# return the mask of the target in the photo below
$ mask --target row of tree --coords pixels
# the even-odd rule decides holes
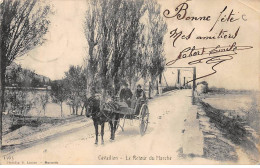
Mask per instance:
[[[103,101],[106,101],[107,95],[114,96],[118,94],[122,83],[127,82],[133,90],[140,79],[144,79],[144,81],[151,81],[152,87],[155,83],[157,77],[163,72],[165,62],[163,40],[167,27],[161,15],[160,5],[154,0],[89,0],[85,18],[84,26],[85,36],[88,43],[88,51],[85,60],[84,66],[71,66],[69,70],[65,74],[65,78],[59,81],[55,81],[52,85],[52,93],[61,106],[62,113],[62,103],[68,101],[73,110],[73,114],[77,114],[80,106],[82,115],[84,107],[82,105],[87,99],[89,91],[93,89],[101,94]]]
[[[165,62],[163,40],[167,27],[161,15],[160,5],[154,0],[90,0],[87,12],[86,13],[84,29],[88,45],[87,63],[88,81],[87,80],[89,88],[94,88],[101,91],[103,101],[106,97],[109,90],[114,96],[118,93],[122,81],[127,81],[133,89],[138,81],[142,78],[146,81],[150,80],[153,86],[156,78],[163,72]]]
[[[127,82],[133,90],[140,79],[147,81],[151,81],[152,87],[155,83],[157,77],[163,72],[165,62],[163,42],[167,27],[161,15],[160,5],[154,0],[89,0],[85,18],[84,26],[85,36],[88,43],[88,51],[85,58],[85,62],[84,66],[71,66],[69,70],[65,73],[65,78],[61,80],[52,82],[52,94],[61,106],[61,114],[62,112],[62,105],[65,101],[69,103],[73,110],[73,114],[77,114],[80,106],[82,115],[84,107],[82,106],[87,99],[89,92],[93,89],[101,94],[103,101],[106,101],[107,95],[114,96],[118,94],[122,83]]]
[[[117,94],[120,88],[122,81],[127,81],[133,89],[138,81],[142,78],[146,81],[150,79],[153,86],[156,77],[163,72],[165,60],[163,46],[163,38],[167,29],[166,25],[161,15],[160,6],[155,0],[89,0],[85,17],[84,28],[86,39],[88,43],[88,50],[85,61],[87,63],[82,67],[71,67],[63,80],[53,82],[52,87],[52,94],[61,104],[61,108],[63,100],[71,100],[77,109],[77,101],[86,99],[90,89],[94,89],[100,92],[104,101],[105,101],[108,91],[113,95]],[[6,69],[16,58],[22,56],[44,42],[44,36],[48,30],[50,22],[48,16],[51,12],[50,5],[46,4],[41,0],[3,0],[0,5],[0,36],[1,40],[0,47],[0,70],[0,93],[1,97],[0,108],[3,112]],[[2,122],[2,113],[0,113],[0,118]],[[0,132],[2,135],[2,126]],[[64,94],[68,96],[61,96]]]
[[[86,102],[88,94],[87,87],[87,69],[82,67],[83,66],[70,66],[69,70],[65,73],[65,78],[61,80],[56,80],[52,82],[51,83],[51,94],[55,102],[59,104],[61,108],[61,117],[63,113],[63,103],[67,104],[71,107],[73,116],[74,115],[83,115],[84,111],[84,103]],[[78,113],[80,108],[81,110],[80,114]]]

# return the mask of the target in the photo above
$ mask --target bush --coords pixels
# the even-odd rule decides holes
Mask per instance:
[[[169,91],[178,89],[178,87],[174,86],[169,86],[165,88],[164,87],[162,91],[163,93]]]

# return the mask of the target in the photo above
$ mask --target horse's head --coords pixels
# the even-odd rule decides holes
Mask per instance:
[[[88,103],[86,103],[85,106],[86,113],[85,114],[87,115],[85,116],[89,118],[91,115],[92,111]]]
[[[96,113],[100,111],[100,107],[98,106],[100,106],[99,99],[92,97],[91,96],[85,104],[86,112],[86,117],[88,117],[92,116],[92,117],[96,115]]]

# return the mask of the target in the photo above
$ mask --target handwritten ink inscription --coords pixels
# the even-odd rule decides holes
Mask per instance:
[[[198,21],[196,20],[203,21],[210,21],[211,17],[212,16],[185,16],[187,15],[187,11],[189,6],[185,1],[184,3],[182,3],[176,7],[175,12],[176,10],[176,14],[171,16],[171,14],[170,10],[166,9],[163,13],[164,17],[168,18],[172,18],[176,17],[179,20],[185,19],[186,20],[191,20],[191,21],[195,20]]]
[[[187,21],[192,22],[201,22],[202,25],[204,21],[205,22],[212,22],[212,26],[209,27],[208,32],[203,33],[203,35],[198,35],[196,27],[191,28],[190,31],[186,32],[178,28],[178,27],[170,31],[170,37],[172,40],[172,46],[175,47],[178,45],[177,41],[181,40],[185,40],[187,41],[192,39],[195,40],[217,40],[219,45],[222,42],[218,40],[227,40],[225,39],[235,40],[237,39],[241,30],[241,25],[236,24],[237,27],[233,30],[225,29],[222,25],[220,30],[216,30],[216,25],[225,23],[227,25],[240,21],[245,22],[248,20],[246,14],[242,14],[238,11],[234,9],[230,9],[228,6],[224,6],[222,10],[215,17],[207,15],[203,16],[194,16],[188,15],[189,4],[187,3],[192,0],[188,0],[180,4],[176,7],[174,13],[167,9],[163,12],[164,17],[168,19],[174,19]],[[195,46],[184,48],[177,56],[177,58],[171,60],[166,63],[166,66],[170,66],[174,64],[179,60],[204,55],[205,57],[196,60],[188,61],[188,65],[210,64],[212,65],[212,72],[210,72],[206,75],[198,77],[195,80],[203,78],[214,74],[217,72],[215,68],[218,65],[226,61],[232,60],[233,56],[237,54],[239,50],[247,50],[253,48],[252,46],[244,46],[238,45],[236,41],[235,41],[228,46],[215,45],[217,46],[201,47],[199,48]],[[232,27],[236,26],[233,24]]]

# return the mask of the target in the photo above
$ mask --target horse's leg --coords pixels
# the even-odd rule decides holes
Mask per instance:
[[[104,144],[104,138],[103,140],[104,132],[104,127],[105,123],[102,123],[101,126],[101,144]]]
[[[110,126],[111,130],[111,135],[110,139],[113,140],[114,140],[113,133],[114,132],[113,129],[113,122],[111,121],[109,121]]]
[[[115,139],[115,135],[116,127],[116,121],[113,121],[113,141]]]
[[[95,144],[98,144],[98,123],[96,122],[94,122],[95,132],[96,137]]]
[[[115,138],[116,124],[116,122],[114,118],[112,121],[112,130],[111,128],[112,136],[112,140],[116,139]]]
[[[114,138],[115,140],[115,135],[117,124],[118,124],[119,114],[117,114],[116,113],[114,122],[113,127],[114,127],[113,132]]]

